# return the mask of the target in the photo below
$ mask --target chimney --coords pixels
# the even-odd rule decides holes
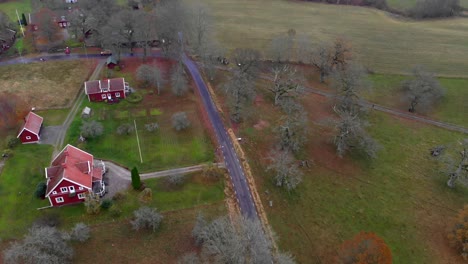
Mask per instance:
[[[108,79],[108,90],[110,90],[110,79]]]

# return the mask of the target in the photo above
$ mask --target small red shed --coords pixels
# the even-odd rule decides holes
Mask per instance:
[[[29,112],[27,116],[25,118],[25,122],[19,133],[17,137],[23,144],[30,143],[36,143],[40,141],[40,131],[42,127],[43,119],[42,117],[38,115],[33,112]]]
[[[129,84],[124,81],[124,78],[113,78],[115,79],[99,80],[89,81],[85,82],[85,92],[88,97],[89,101],[95,102],[99,102],[107,100],[124,99],[126,96],[126,94],[129,90]]]
[[[103,175],[105,172],[105,164],[101,161],[96,162],[92,155],[71,145],[67,145],[53,160],[51,166],[45,169],[45,176],[47,180],[47,187],[45,197],[49,199],[51,206],[61,206],[71,204],[79,203],[84,201],[86,192],[91,192],[101,196],[105,194],[105,185],[103,181]]]

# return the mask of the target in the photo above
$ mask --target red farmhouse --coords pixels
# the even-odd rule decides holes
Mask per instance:
[[[85,82],[85,92],[88,97],[89,101],[98,102],[108,100],[121,99],[125,98],[126,94],[129,90],[129,84],[124,81],[124,78],[116,78],[112,79],[102,80],[89,81]]]
[[[40,131],[42,127],[43,118],[33,112],[29,112],[29,113],[25,118],[25,122],[18,135],[17,138],[19,138],[23,144],[30,143],[37,143],[40,139]]]
[[[60,206],[83,202],[85,198],[85,193],[92,192],[101,196],[105,194],[105,186],[103,180],[103,175],[105,172],[105,164],[101,161],[95,162],[92,155],[71,145],[67,145],[55,158],[52,162],[51,166],[45,169],[45,176],[47,180],[47,187],[45,196],[49,199],[51,206]]]

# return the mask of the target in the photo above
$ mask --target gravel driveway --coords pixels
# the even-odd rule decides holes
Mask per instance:
[[[128,189],[131,183],[131,177],[129,171],[121,167],[114,164],[115,163],[105,161],[106,168],[109,170],[107,172],[104,176],[104,180],[107,184],[106,187],[109,192],[103,198],[111,198],[118,192]]]
[[[52,145],[56,144],[56,141],[59,134],[62,128],[62,126],[48,126],[42,128],[40,136],[41,138],[40,144],[48,144]]]

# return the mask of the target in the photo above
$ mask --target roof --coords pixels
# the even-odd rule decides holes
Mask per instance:
[[[16,35],[16,31],[8,28],[4,28],[6,29],[0,30],[0,40],[8,41],[12,40],[15,36]]]
[[[17,137],[19,137],[24,130],[26,130],[38,136],[42,125],[43,119],[42,117],[38,115],[33,112],[29,112],[27,116],[25,118],[25,122],[19,133]]]
[[[115,79],[99,80],[89,81],[85,82],[85,91],[87,95],[89,94],[93,94],[111,91],[124,91],[125,89],[124,78],[113,78]]]
[[[108,57],[106,61],[107,66],[108,65],[112,63],[112,64],[116,64],[118,63],[116,59],[115,60],[114,55],[113,57],[112,55]]]
[[[55,158],[52,162],[51,166],[45,169],[47,180],[48,178],[47,185],[46,196],[49,196],[52,191],[64,180],[66,180],[90,189],[92,188],[93,168],[93,156],[90,154],[71,145],[67,145]]]

